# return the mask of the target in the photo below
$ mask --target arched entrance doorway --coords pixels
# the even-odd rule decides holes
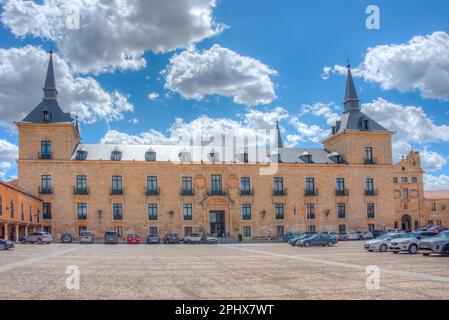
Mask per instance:
[[[408,232],[412,230],[412,220],[410,216],[408,215],[403,215],[401,221],[401,223],[402,229]]]

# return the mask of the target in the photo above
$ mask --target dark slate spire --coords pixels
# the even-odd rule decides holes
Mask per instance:
[[[56,87],[54,71],[53,62],[53,53],[54,52],[50,51],[50,56],[45,83],[43,90],[44,92],[44,99],[56,99],[56,97],[58,93]]]
[[[50,56],[45,83],[43,90],[44,92],[44,96],[42,102],[31,111],[22,121],[23,122],[40,124],[45,123],[73,123],[74,120],[69,113],[64,113],[64,112],[59,105],[57,99],[57,95],[58,93],[56,87],[53,63],[53,53],[54,52],[50,51]]]
[[[274,147],[277,148],[283,148],[283,146],[281,134],[279,126],[279,121],[276,121],[276,132],[275,143]]]
[[[344,104],[345,108],[345,112],[356,111],[360,111],[359,99],[358,98],[353,79],[350,65],[348,65],[347,68],[347,77],[346,84],[345,99]]]

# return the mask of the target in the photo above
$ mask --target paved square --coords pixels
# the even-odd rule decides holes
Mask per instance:
[[[383,253],[366,253],[361,242],[342,242],[334,247],[297,248],[282,244],[179,245],[137,246],[124,245],[108,246],[100,244],[90,245],[71,244],[31,245],[18,245],[15,250],[0,252],[0,299],[283,299],[449,299],[449,259],[437,256],[425,257],[418,255]],[[365,285],[367,277],[366,266],[377,265],[381,269],[380,290],[367,290]],[[80,269],[80,290],[67,290],[66,285],[66,267],[74,264]]]

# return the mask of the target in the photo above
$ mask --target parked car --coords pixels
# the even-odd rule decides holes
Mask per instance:
[[[327,234],[317,234],[307,238],[303,239],[297,242],[297,245],[302,247],[319,246],[332,246],[337,243],[337,239]]]
[[[359,240],[360,238],[360,234],[356,232],[348,232],[346,235],[346,240]]]
[[[73,239],[70,233],[65,233],[61,235],[61,243],[72,243],[73,241]]]
[[[375,251],[384,252],[388,251],[389,247],[390,241],[398,238],[402,235],[400,234],[386,234],[371,240],[365,242],[364,247],[367,251],[371,252]]]
[[[299,246],[298,243],[302,240],[309,238],[317,234],[307,233],[307,234],[303,234],[303,235],[292,240],[292,242],[290,244],[293,246]]]
[[[449,229],[448,227],[442,226],[437,226],[439,225],[431,227],[428,231],[438,232],[439,233],[444,231],[448,231]]]
[[[0,251],[2,250],[6,250],[13,249],[15,247],[15,243],[14,242],[10,240],[0,239]]]
[[[376,238],[380,237],[382,236],[386,234],[387,234],[389,233],[385,230],[373,230],[372,233],[375,239]]]
[[[163,240],[165,244],[179,244],[180,242],[180,240],[177,233],[168,233],[163,237],[165,238]]]
[[[287,233],[283,236],[282,241],[287,242],[293,239],[294,238],[298,237],[302,234],[299,232],[291,232]]]
[[[186,235],[184,239],[184,242],[190,244],[192,244],[197,243],[197,244],[201,243],[202,237],[200,234],[196,233],[191,233],[193,234]]]
[[[218,244],[219,240],[218,238],[210,235],[204,235],[201,240],[201,243],[206,244]]]
[[[346,241],[347,239],[347,232],[345,231],[341,232],[340,231],[337,235],[338,242],[339,241]]]
[[[90,244],[94,243],[94,234],[92,232],[88,231],[81,231],[80,234],[80,243],[83,244]]]
[[[420,242],[422,238],[432,237],[437,235],[438,233],[425,231],[426,232],[414,232],[403,234],[399,237],[395,239],[390,242],[389,249],[395,253],[404,252],[408,252],[411,254],[416,254],[418,251],[420,246]]]
[[[428,256],[432,253],[440,254],[445,257],[449,257],[449,231],[444,231],[433,237],[421,240],[420,244],[419,249],[423,254],[424,256]]]
[[[151,235],[147,238],[146,243],[147,244],[160,244],[161,242],[161,240],[159,236],[155,235]]]
[[[374,238],[374,236],[372,232],[368,231],[364,231],[362,232],[358,232],[359,236],[359,239],[357,240],[369,240]]]
[[[105,231],[104,241],[105,239],[105,244],[117,244],[119,243],[119,239],[118,234],[116,231],[107,231],[106,233]]]
[[[49,244],[53,241],[52,236],[50,233],[46,232],[36,232],[32,233],[27,236],[23,236],[20,238],[20,242],[24,244],[26,243],[30,243],[32,244],[36,243],[40,244],[44,243]]]
[[[293,238],[289,240],[288,241],[287,243],[291,245],[293,245],[293,243],[302,238],[307,235],[305,234],[298,236]]]
[[[137,234],[129,234],[127,238],[127,244],[141,244],[141,239],[139,235]]]

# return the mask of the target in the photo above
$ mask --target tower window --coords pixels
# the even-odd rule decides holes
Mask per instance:
[[[145,156],[145,160],[149,162],[155,162],[156,160],[156,152],[151,150],[147,152],[146,152]]]
[[[47,111],[43,111],[42,116],[42,120],[47,122],[51,120],[51,113]]]
[[[114,161],[120,161],[122,157],[122,153],[119,151],[113,151],[111,154],[111,160]]]
[[[367,120],[362,120],[361,123],[362,130],[368,130],[369,128],[369,121]]]
[[[80,151],[82,150],[78,151],[77,150],[76,156],[76,160],[78,160],[82,161],[86,160],[87,156],[87,152],[85,151]]]

